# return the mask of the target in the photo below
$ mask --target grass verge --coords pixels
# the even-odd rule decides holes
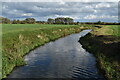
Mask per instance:
[[[93,30],[93,31],[80,39],[80,42],[86,50],[92,53],[96,56],[97,60],[99,63],[100,68],[105,75],[106,78],[110,80],[119,80],[120,78],[120,52],[119,53],[120,47],[120,41],[119,26],[116,25],[112,26],[106,25],[108,26],[103,26],[102,28]]]

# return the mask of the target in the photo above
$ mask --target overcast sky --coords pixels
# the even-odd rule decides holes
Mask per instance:
[[[32,17],[36,19],[37,20],[42,20],[46,21],[48,18],[65,17],[70,17],[74,19],[74,21],[80,21],[78,22],[87,21],[97,21],[99,20],[107,22],[117,22],[118,20],[118,3],[116,2],[2,2],[2,16],[5,17],[12,19],[10,20],[17,19],[24,19],[30,17]]]

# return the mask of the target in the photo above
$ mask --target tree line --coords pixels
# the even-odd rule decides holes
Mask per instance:
[[[33,18],[27,18],[24,20],[15,20],[17,19],[11,20],[7,18],[1,17],[0,18],[0,23],[7,24],[36,24],[34,23],[43,24],[69,24],[73,23],[73,19],[71,18],[65,18],[61,17],[53,19],[52,18],[48,18],[48,20],[46,21],[37,21]]]
[[[0,23],[7,24],[35,24],[36,22],[37,21],[33,18],[27,18],[24,20],[15,20],[17,19],[11,20],[7,18],[1,17],[0,17]]]
[[[86,24],[94,24],[107,25],[119,25],[120,23],[112,22],[113,23],[109,22],[104,22],[100,21],[94,22],[73,22],[75,21],[71,18],[67,17],[68,18],[60,17],[54,19],[50,18],[49,17],[47,21],[37,21],[33,18],[27,18],[24,20],[15,20],[17,19],[11,20],[7,18],[1,17],[0,18],[0,23],[7,24],[64,24],[69,25],[67,24],[73,25]]]

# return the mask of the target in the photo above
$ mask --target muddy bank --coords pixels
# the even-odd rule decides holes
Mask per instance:
[[[120,57],[119,59],[120,54],[119,49],[120,51],[120,37],[118,37],[110,35],[94,35],[90,33],[88,34],[84,37],[83,37],[78,41],[83,45],[83,49],[84,48],[88,51],[94,54],[96,57],[99,63],[100,69],[102,69],[102,71],[105,75],[106,78],[112,80],[118,80],[120,77]]]

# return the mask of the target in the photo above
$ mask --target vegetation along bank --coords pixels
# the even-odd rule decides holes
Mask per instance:
[[[105,75],[106,78],[110,80],[119,80],[120,78],[120,51],[119,53],[120,47],[120,26],[116,25],[103,25],[101,26],[102,28],[95,29],[90,33],[80,39],[80,43],[82,44],[84,48],[95,55],[97,59],[99,66],[100,64],[100,69],[102,69],[102,71]]]

